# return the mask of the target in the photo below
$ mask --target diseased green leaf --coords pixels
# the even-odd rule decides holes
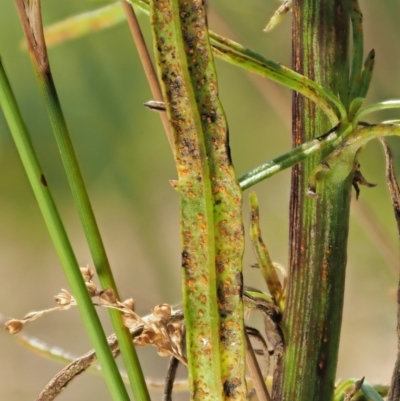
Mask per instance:
[[[195,400],[215,400],[227,398],[245,399],[246,395],[244,346],[243,307],[241,296],[242,280],[243,229],[241,218],[241,191],[236,178],[230,157],[227,122],[218,97],[217,80],[208,38],[204,7],[201,1],[156,0],[151,2],[151,18],[157,62],[168,116],[171,123],[174,140],[174,155],[179,179],[178,183],[181,215],[181,236],[184,310],[187,333],[188,362],[191,397]]]

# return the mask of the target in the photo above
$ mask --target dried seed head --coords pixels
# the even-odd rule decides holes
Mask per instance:
[[[161,347],[157,349],[157,351],[158,355],[163,357],[171,355],[170,351],[164,348],[161,348]]]
[[[159,332],[155,332],[154,335],[153,340],[154,344],[156,344],[160,346],[165,346],[165,348],[169,348],[169,345],[163,333]],[[169,342],[169,339],[168,340]]]
[[[85,281],[86,287],[91,297],[94,297],[98,295],[98,291],[96,285],[91,281]]]
[[[143,335],[145,335],[148,339],[148,343],[150,344],[154,344],[156,337],[156,333],[152,330],[148,328],[145,328],[142,334]]]
[[[122,319],[124,326],[131,329],[137,326],[141,323],[141,321],[137,315],[133,313],[122,314]]]
[[[65,290],[63,289],[61,290],[63,291],[56,296],[55,295],[55,299],[59,307],[64,310],[68,309],[71,305],[71,304],[75,304],[75,301],[72,295]]]
[[[15,334],[19,333],[22,329],[24,324],[23,321],[15,319],[11,319],[5,323],[5,328],[9,333],[14,335]]]
[[[146,346],[150,344],[150,340],[148,336],[145,334],[141,334],[141,335],[135,338],[135,344],[139,346]]]
[[[171,315],[171,306],[168,304],[160,304],[156,306],[155,307],[153,313],[155,317],[167,323]]]
[[[178,323],[172,323],[174,324],[169,324],[167,327],[168,332],[171,339],[174,343],[178,345],[181,344],[183,335],[182,330],[182,326]]]
[[[94,271],[90,268],[87,266],[85,267],[81,267],[80,270],[83,276],[85,282],[90,282],[94,275]]]
[[[170,335],[177,331],[181,332],[182,328],[180,323],[171,323],[167,325],[167,328],[168,332]]]
[[[116,305],[117,301],[116,296],[114,292],[111,288],[107,288],[99,293],[99,296],[100,304],[105,305]]]
[[[131,298],[129,299],[128,299],[123,302],[122,303],[123,307],[125,307],[127,309],[134,311],[135,303],[133,299]]]

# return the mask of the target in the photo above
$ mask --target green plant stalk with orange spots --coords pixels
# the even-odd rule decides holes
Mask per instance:
[[[200,2],[190,2],[174,0],[150,2],[151,19],[157,63],[167,112],[174,136],[174,155],[179,181],[183,289],[183,299],[186,329],[190,392],[193,400],[214,400],[232,398],[242,399],[246,398],[243,308],[242,297],[242,276],[243,232],[241,217],[241,191],[235,175],[230,157],[226,119],[219,100],[216,76],[208,36],[204,5]]]

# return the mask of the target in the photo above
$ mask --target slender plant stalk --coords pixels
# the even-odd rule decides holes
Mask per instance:
[[[246,173],[239,178],[240,185],[243,190],[249,188],[258,183],[280,172],[301,162],[309,157],[317,155],[324,151],[324,155],[329,153],[339,144],[343,137],[347,137],[352,131],[352,126],[348,124],[342,124],[335,127],[326,134],[319,138],[311,140],[296,147],[290,151],[275,158],[265,163]]]
[[[400,239],[400,189],[395,174],[392,154],[389,147],[381,137],[381,142],[384,149],[386,160],[386,178],[392,202],[393,209],[397,225],[399,237]],[[387,400],[390,401],[396,401],[400,399],[400,282],[399,280],[397,291],[397,345],[398,345],[396,362],[393,371],[390,388]]]
[[[290,210],[290,242],[291,246],[288,297],[282,326],[285,338],[285,352],[276,372],[272,400],[320,401],[332,399],[334,386],[342,313],[347,246],[349,207],[354,166],[354,155],[350,155],[337,162],[327,174],[318,175],[317,199],[307,198],[308,180],[320,159],[318,156],[310,157],[302,164],[293,168]],[[329,89],[343,99],[347,97],[349,13],[347,1],[337,0],[301,0],[294,3],[293,14],[293,66],[296,71],[307,76],[318,84]],[[293,145],[297,146],[316,137],[329,128],[327,118],[309,101],[295,92],[293,99]]]
[[[69,284],[73,290],[84,324],[97,355],[112,396],[114,400],[127,401],[129,398],[110,349],[103,329],[88,292],[75,256],[50,192],[44,175],[41,168],[13,94],[2,64],[0,61],[0,102],[15,143],[44,219]]]
[[[245,333],[246,339],[246,361],[248,368],[250,374],[254,381],[254,385],[257,395],[257,399],[260,401],[271,401],[271,399],[265,383],[263,379],[259,365],[253,349],[248,335],[249,334]]]
[[[153,96],[155,101],[163,101],[162,93],[152,61],[148,50],[142,34],[138,20],[137,20],[133,6],[125,0],[121,0],[122,6],[124,10],[132,36],[134,40],[143,68]],[[173,149],[173,140],[170,127],[166,113],[159,113],[163,127],[170,145]]]
[[[251,224],[250,233],[254,249],[257,256],[259,267],[271,295],[275,301],[276,305],[278,305],[281,312],[285,309],[286,296],[275,267],[269,254],[268,250],[263,241],[261,235],[261,230],[259,220],[259,213],[258,200],[255,192],[251,192],[249,196],[249,200],[251,211]]]
[[[216,76],[208,36],[204,5],[200,2],[189,2],[182,0],[157,0],[150,3],[151,17],[154,39],[154,45],[167,113],[171,124],[174,137],[174,154],[179,180],[178,185],[181,215],[181,236],[184,310],[185,315],[190,391],[192,400],[220,400],[230,398],[245,399],[247,393],[245,381],[245,346],[243,316],[241,263],[243,250],[243,229],[241,219],[241,192],[235,176],[230,157],[227,127],[223,110],[219,102]]]
[[[102,288],[112,288],[119,299],[118,293],[106,253],[88,195],[73,146],[55,87],[50,68],[42,25],[39,0],[34,0],[29,4],[24,0],[15,0],[23,27],[31,58],[45,102],[54,134],[67,177],[76,207],[78,212]],[[113,327],[118,339],[122,356],[130,382],[132,391],[136,400],[146,401],[150,399],[138,358],[127,328],[123,325],[119,311],[110,310],[109,313]]]

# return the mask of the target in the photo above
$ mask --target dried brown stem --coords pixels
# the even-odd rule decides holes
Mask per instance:
[[[392,154],[388,146],[384,140],[380,139],[381,142],[384,149],[386,161],[386,177],[389,190],[392,201],[393,208],[397,224],[400,239],[400,191],[394,169]],[[399,281],[397,293],[397,304],[398,302],[397,321],[398,351],[393,373],[389,393],[387,399],[389,401],[398,401],[400,398],[400,281]]]
[[[151,60],[150,55],[143,37],[140,26],[136,17],[133,7],[125,0],[121,0],[122,5],[127,19],[130,30],[138,52],[141,62],[153,96],[155,101],[164,101],[161,90],[153,64]],[[163,127],[167,136],[171,149],[173,149],[173,140],[167,115],[166,113],[159,113]]]
[[[245,330],[246,344],[246,361],[247,367],[254,382],[254,385],[259,401],[271,401],[271,399],[262,376],[259,366],[248,336]]]
[[[74,378],[88,369],[91,365],[97,361],[96,351],[92,350],[87,353],[61,370],[46,386],[38,396],[35,401],[53,401],[60,393]],[[119,350],[117,340],[114,334],[108,337],[108,341],[114,357],[118,356]]]
[[[28,51],[32,54],[39,72],[45,75],[49,73],[50,68],[48,59],[47,52],[42,25],[41,9],[40,0],[14,0],[22,23],[25,36],[28,46]]]
[[[175,357],[171,357],[169,362],[167,374],[165,380],[163,399],[163,401],[172,401],[172,393],[175,380],[176,374],[179,364],[179,360]]]

